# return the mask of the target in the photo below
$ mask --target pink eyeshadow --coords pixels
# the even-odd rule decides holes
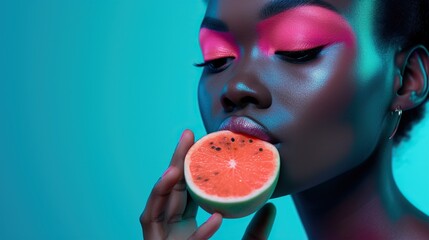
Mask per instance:
[[[355,48],[355,36],[351,27],[342,16],[332,11],[322,7],[316,6],[303,6],[286,11],[262,21],[258,26],[258,32],[260,37],[259,42],[259,46],[262,52],[271,55],[278,51],[295,51],[304,50],[320,46],[343,42],[349,46]]]
[[[202,28],[199,35],[200,45],[203,55],[205,61],[226,57],[233,57],[238,58],[239,49],[233,38],[230,33],[216,31],[205,28]]]

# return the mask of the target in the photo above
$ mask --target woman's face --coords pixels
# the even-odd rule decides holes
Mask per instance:
[[[352,169],[367,159],[381,141],[387,140],[385,118],[389,114],[393,90],[394,67],[392,51],[381,51],[381,44],[375,36],[374,0],[281,1],[263,0],[211,0],[200,31],[200,43],[205,63],[199,86],[199,102],[203,121],[208,132],[226,129],[255,136],[275,144],[281,156],[281,174],[274,196],[279,196],[307,189]]]

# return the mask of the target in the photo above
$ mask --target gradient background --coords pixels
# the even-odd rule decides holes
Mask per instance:
[[[40,1],[2,0],[0,4],[0,239],[141,239],[142,235],[138,219],[153,185],[167,167],[170,157],[183,129],[193,129],[198,138],[205,134],[199,115],[196,92],[200,70],[193,67],[193,63],[202,61],[197,42],[199,22],[205,10],[202,1],[136,1],[128,0],[82,1]],[[394,161],[394,170],[399,186],[409,199],[425,212],[429,214],[429,163],[427,155],[429,124],[428,119],[415,128],[412,141],[397,149]],[[278,216],[272,232],[272,239],[306,239],[305,235],[289,196],[272,201],[278,206]],[[250,217],[236,220],[226,220],[214,239],[239,239]],[[201,209],[197,221],[202,222],[208,215]]]

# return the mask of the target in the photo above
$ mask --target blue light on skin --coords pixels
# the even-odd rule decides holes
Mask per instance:
[[[239,90],[241,90],[249,92],[254,92],[254,90],[248,87],[244,84],[243,83],[239,83],[236,85]]]
[[[359,12],[359,14],[353,14],[354,18],[350,19],[351,24],[354,26],[356,32],[362,33],[358,35],[357,34],[358,52],[362,53],[358,58],[359,66],[362,66],[359,72],[363,77],[363,79],[372,79],[383,62],[376,48],[374,47],[378,45],[375,43],[374,34],[375,31],[372,23],[375,19],[376,14],[374,12],[376,8],[375,5],[376,1],[370,0],[364,0],[359,2],[356,12]]]

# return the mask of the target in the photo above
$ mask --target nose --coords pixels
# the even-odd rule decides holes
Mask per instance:
[[[261,75],[254,72],[249,71],[247,72],[239,73],[230,79],[226,84],[223,89],[221,96],[221,103],[225,111],[226,112],[230,112],[245,108],[246,107],[253,106],[259,109],[269,108],[272,103],[272,96],[269,90],[263,80]]]

